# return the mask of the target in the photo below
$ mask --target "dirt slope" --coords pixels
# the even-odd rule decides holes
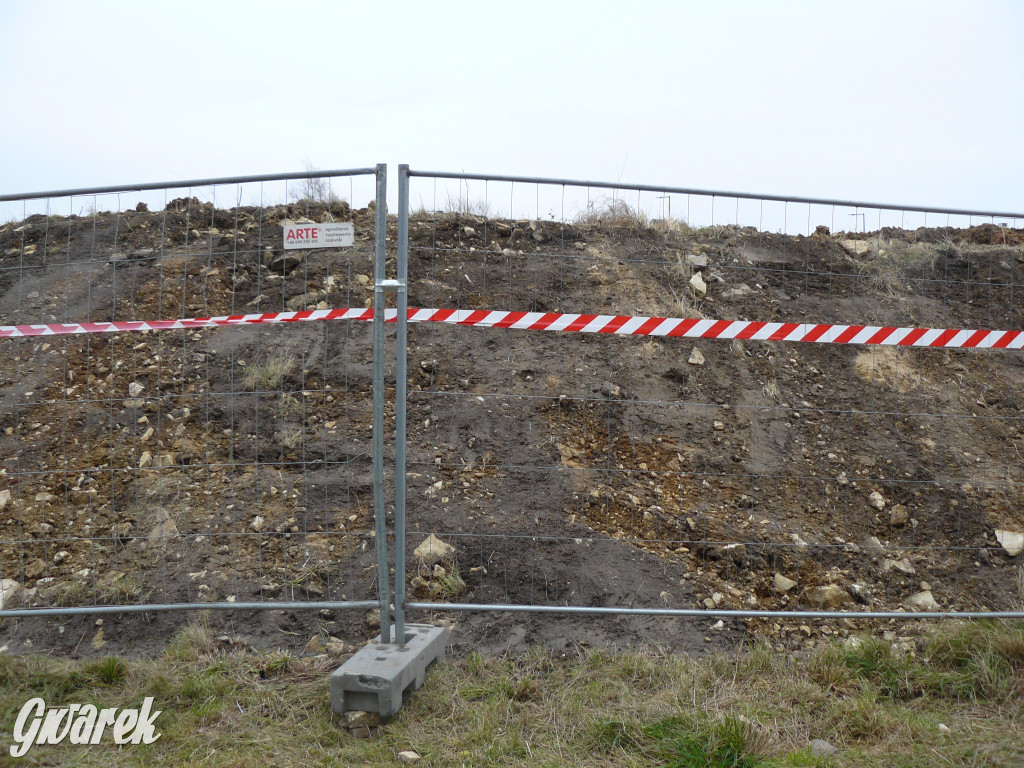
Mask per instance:
[[[596,606],[810,607],[824,600],[846,607],[899,608],[926,590],[942,609],[1013,608],[1022,603],[1018,564],[995,541],[994,529],[1021,531],[1021,352],[904,350],[827,345],[630,338],[424,326],[409,328],[409,551],[432,531],[456,547],[456,560],[410,572],[412,594],[418,599]],[[371,326],[363,323],[330,323],[0,341],[0,444],[9,499],[0,512],[0,573],[26,588],[11,602],[30,605],[275,599],[365,599],[375,597],[371,478]],[[420,306],[1001,329],[1021,327],[1022,233],[992,228],[792,237],[730,227],[699,230],[643,222],[618,212],[573,223],[490,220],[447,213],[415,216],[411,228],[410,305]],[[218,210],[193,198],[172,202],[165,211],[29,219],[0,227],[0,324],[167,318],[370,304],[373,212],[315,205]],[[734,622],[712,631],[713,620],[609,619],[437,614],[454,622],[459,646],[503,650],[539,641],[560,648],[653,641],[693,651],[767,633],[782,648],[859,628],[861,623]],[[12,650],[30,642],[77,652],[158,647],[182,614],[104,620],[100,637],[93,620],[8,622],[1,631]],[[315,631],[357,644],[374,631],[364,614],[267,613],[211,617],[211,621],[255,644],[302,647]],[[355,248],[288,255],[279,250],[281,220],[354,220]],[[702,298],[688,284],[697,271],[709,287]],[[777,589],[776,573],[797,583],[785,593]]]

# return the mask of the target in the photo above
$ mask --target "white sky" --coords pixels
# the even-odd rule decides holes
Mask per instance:
[[[61,2],[0,0],[0,193],[296,170],[410,163],[413,168],[549,176],[997,210],[1024,210],[1024,2],[1001,2],[598,2],[257,2]]]

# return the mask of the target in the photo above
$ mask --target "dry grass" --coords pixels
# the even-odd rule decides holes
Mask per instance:
[[[899,392],[904,393],[920,388],[924,382],[924,377],[911,364],[907,351],[889,347],[875,346],[857,354],[854,360],[854,373],[863,380],[877,385],[891,388],[895,387]]]
[[[0,656],[0,706],[7,727],[23,703],[36,694],[50,703],[91,702],[101,706],[134,706],[147,694],[155,697],[162,737],[152,745],[132,747],[58,745],[35,748],[28,756],[41,764],[227,766],[259,764],[299,766],[395,765],[400,750],[414,749],[424,757],[418,765],[529,766],[654,766],[732,768],[767,766],[1020,766],[1024,741],[1024,625],[984,623],[950,627],[922,640],[915,656],[899,652],[885,642],[868,639],[856,647],[833,645],[807,658],[791,659],[759,646],[735,657],[713,656],[700,659],[636,651],[591,651],[566,660],[539,651],[515,658],[485,658],[477,654],[433,668],[424,687],[409,699],[401,713],[367,740],[355,739],[335,725],[328,704],[327,677],[336,662],[324,657],[298,658],[290,654],[241,652],[215,638],[201,622],[172,639],[162,657],[151,661],[71,661],[40,657]],[[832,758],[813,757],[807,743],[814,738],[826,739],[841,750]]]
[[[278,357],[270,357],[261,364],[251,365],[247,367],[242,379],[243,386],[247,389],[264,391],[276,389],[294,369],[297,361],[291,356],[280,356]]]

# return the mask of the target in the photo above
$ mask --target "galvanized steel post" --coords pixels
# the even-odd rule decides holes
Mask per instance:
[[[390,587],[386,516],[383,481],[384,447],[384,357],[385,335],[385,282],[386,200],[387,167],[383,164],[377,164],[376,171],[374,288],[373,357],[373,385],[372,450],[375,529],[380,617],[381,641],[387,643],[391,642],[390,623]]]
[[[397,641],[401,646],[405,644],[406,557],[406,373],[407,351],[409,206],[409,166],[402,164],[398,170],[398,204],[397,305],[395,416],[396,432],[395,579],[395,621]]]

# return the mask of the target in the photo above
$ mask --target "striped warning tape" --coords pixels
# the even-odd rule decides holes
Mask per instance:
[[[975,348],[1024,349],[1024,330],[985,330],[745,321],[558,313],[439,309],[408,309],[408,321],[412,323],[429,322],[492,328],[714,339],[729,339],[939,348]],[[346,308],[153,321],[125,321],[32,325],[0,326],[0,338],[204,328],[239,325],[339,320],[373,321],[373,309]],[[388,308],[385,313],[385,322],[396,322],[397,310]]]

